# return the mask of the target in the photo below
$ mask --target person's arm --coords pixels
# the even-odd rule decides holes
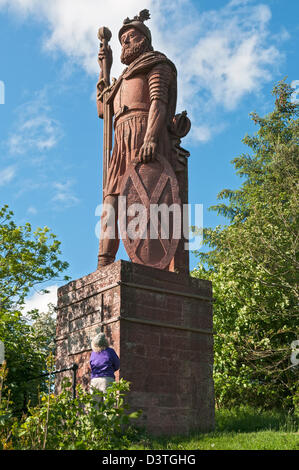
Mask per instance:
[[[92,365],[93,353],[90,354],[89,364],[89,368],[92,373],[93,368]]]
[[[118,356],[114,350],[114,349],[111,348],[111,357],[112,363],[114,370],[115,371],[119,370],[120,364],[120,360]]]

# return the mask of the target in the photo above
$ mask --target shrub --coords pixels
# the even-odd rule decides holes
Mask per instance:
[[[131,420],[138,417],[141,412],[128,413],[128,407],[124,399],[126,394],[129,390],[129,383],[123,379],[107,388],[106,394],[96,391],[92,394],[85,392],[79,384],[75,400],[72,395],[71,384],[65,377],[62,392],[58,395],[51,394],[51,384],[49,380],[49,394],[43,393],[39,399],[39,404],[33,407],[28,406],[28,412],[19,422],[9,411],[10,405],[6,399],[0,402],[0,449],[39,450],[93,450],[104,449],[108,450],[128,448],[136,434],[136,430],[131,424]],[[97,396],[100,402],[95,401]]]

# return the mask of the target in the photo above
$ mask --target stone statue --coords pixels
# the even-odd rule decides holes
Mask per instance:
[[[119,40],[122,46],[121,61],[127,66],[119,78],[110,84],[110,72],[112,64],[112,52],[108,43],[112,34],[107,27],[100,28],[98,35],[101,42],[98,58],[100,73],[97,89],[97,106],[99,118],[104,118],[103,196],[104,205],[113,209],[110,214],[104,213],[102,218],[98,265],[98,269],[114,261],[119,245],[119,233],[116,222],[123,216],[121,221],[127,223],[132,221],[133,214],[127,214],[119,209],[119,196],[125,196],[128,206],[136,203],[143,205],[145,209],[143,237],[131,238],[126,235],[122,237],[126,249],[132,261],[171,271],[188,272],[188,253],[184,251],[183,235],[175,236],[175,226],[166,236],[161,233],[161,222],[158,217],[155,226],[157,236],[152,238],[149,232],[150,206],[164,204],[181,208],[188,202],[187,161],[189,153],[180,147],[180,139],[188,133],[191,125],[186,112],[175,115],[177,94],[177,73],[175,65],[162,53],[153,50],[151,32],[144,22],[150,18],[149,10],[143,10],[132,19],[126,18],[119,32]],[[112,150],[112,133],[114,119],[114,144]],[[183,227],[182,217],[175,223]]]
[[[180,146],[181,138],[187,134],[191,125],[185,111],[176,115],[177,73],[175,65],[162,53],[153,50],[151,34],[144,22],[149,19],[149,10],[142,10],[135,18],[126,20],[118,33],[122,47],[121,61],[127,66],[118,80],[110,80],[112,53],[109,43],[112,34],[107,27],[101,27],[97,33],[101,42],[99,54],[100,76],[97,85],[97,108],[104,125],[103,174],[103,194],[104,210],[101,219],[101,232],[97,271],[59,288],[58,295],[57,330],[56,341],[56,369],[69,370],[73,364],[78,365],[78,381],[87,389],[89,384],[90,340],[97,334],[104,333],[120,360],[120,369],[115,373],[117,382],[124,376],[132,385],[128,397],[128,405],[135,411],[136,405],[144,411],[138,423],[153,435],[187,433],[194,431],[207,432],[214,428],[212,286],[210,281],[192,278],[189,274],[189,257],[185,245],[187,218],[181,216],[188,202],[188,185],[187,164],[189,153]],[[114,262],[121,238],[132,262],[121,260]],[[55,387],[59,394],[63,376],[57,373]],[[160,356],[163,348],[168,351],[167,368]],[[185,370],[192,371],[192,375],[186,377]],[[169,412],[165,413],[166,401]]]

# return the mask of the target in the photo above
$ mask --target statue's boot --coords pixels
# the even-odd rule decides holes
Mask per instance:
[[[104,254],[100,255],[99,253],[98,258],[98,264],[97,268],[99,269],[114,262],[115,258],[115,256],[112,256],[108,254]]]

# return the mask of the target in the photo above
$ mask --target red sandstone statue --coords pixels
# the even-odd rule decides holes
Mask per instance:
[[[100,28],[98,36],[101,42],[98,60],[100,67],[100,76],[97,85],[97,105],[99,117],[104,119],[103,195],[104,203],[113,209],[110,215],[102,216],[102,222],[98,263],[98,268],[112,263],[115,259],[119,244],[117,222],[120,218],[125,225],[132,220],[133,213],[119,212],[119,196],[126,196],[127,207],[136,204],[142,204],[145,208],[143,236],[132,239],[126,234],[122,236],[125,247],[132,261],[163,269],[188,273],[189,269],[189,260],[188,253],[184,248],[184,238],[182,233],[178,238],[174,233],[174,226],[166,236],[161,233],[161,219],[157,219],[155,226],[157,236],[152,239],[149,228],[150,206],[164,204],[182,207],[188,202],[187,163],[188,152],[180,147],[180,139],[190,131],[190,122],[185,113],[175,115],[177,92],[177,73],[174,64],[163,54],[153,50],[150,31],[144,23],[150,17],[148,10],[143,10],[133,19],[126,19],[119,32],[119,39],[122,46],[121,60],[127,67],[118,79],[110,85],[110,71],[112,63],[112,52],[108,43],[112,35],[107,27]],[[112,122],[114,116],[114,145],[112,151]],[[183,225],[182,218],[176,219],[176,225]]]

